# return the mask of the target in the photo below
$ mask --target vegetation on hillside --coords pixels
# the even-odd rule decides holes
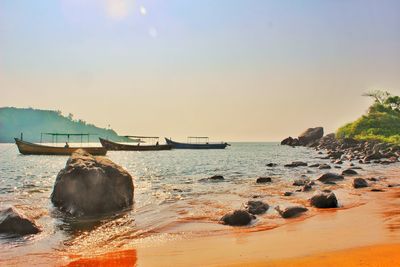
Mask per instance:
[[[400,97],[391,95],[390,93],[383,91],[373,91],[364,95],[374,99],[374,103],[370,107],[366,115],[363,116],[355,121],[344,126],[338,129],[337,133],[337,137],[341,139],[344,138],[352,138],[358,140],[376,140],[391,143],[400,144]]]
[[[3,107],[5,108],[0,108],[0,142],[14,142],[14,137],[19,137],[22,132],[26,141],[39,142],[41,133],[49,132],[62,133],[84,133],[95,134],[90,137],[90,142],[98,142],[98,137],[103,137],[118,141],[126,141],[124,137],[119,137],[115,131],[111,129],[106,129],[97,127],[82,120],[74,120],[73,115],[63,116],[60,111],[42,110],[27,108]],[[81,141],[80,137],[71,137],[70,142],[79,142]],[[43,139],[44,142],[50,142],[53,140],[49,136]],[[67,138],[59,137],[58,142],[66,141]],[[86,136],[82,141],[87,142]]]

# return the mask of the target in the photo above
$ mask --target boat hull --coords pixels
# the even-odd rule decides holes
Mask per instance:
[[[24,141],[23,141],[15,137],[15,141],[20,153],[24,155],[70,155],[78,149],[82,149],[89,153],[93,155],[106,155],[107,149],[103,147],[67,147],[69,148],[63,147],[58,147],[41,145]]]
[[[204,144],[200,144],[182,143],[177,142],[170,140],[172,139],[165,138],[166,141],[168,145],[169,145],[174,149],[224,149],[230,144],[224,143]]]
[[[105,139],[99,138],[100,141],[103,147],[104,147],[108,150],[117,151],[154,151],[167,150],[171,150],[171,146],[169,145],[131,145],[118,143],[110,141]]]

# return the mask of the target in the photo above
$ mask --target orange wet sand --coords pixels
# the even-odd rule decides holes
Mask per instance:
[[[233,264],[228,266],[234,267],[245,266],[264,267],[322,267],[320,266],[329,267],[351,267],[355,266],[372,267],[391,267],[400,266],[400,244],[389,244],[387,245],[380,245],[344,250],[335,252],[318,254],[306,257],[290,259],[287,259],[263,262],[256,262],[241,264]]]
[[[82,258],[71,262],[66,266],[71,267],[79,267],[83,266],[88,267],[107,267],[132,266],[136,266],[137,259],[136,250],[132,249],[131,250],[127,250],[112,252],[102,255],[96,257],[88,258]]]

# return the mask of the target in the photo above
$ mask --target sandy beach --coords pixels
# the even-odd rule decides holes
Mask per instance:
[[[365,188],[358,191],[365,196],[364,202],[354,207],[348,208],[324,210],[318,210],[314,216],[290,219],[282,226],[270,230],[249,232],[247,228],[233,228],[231,233],[217,236],[203,236],[191,239],[138,245],[134,248],[125,249],[96,257],[90,258],[71,259],[70,266],[81,266],[81,264],[112,266],[130,265],[145,266],[339,266],[395,266],[400,264],[400,258],[396,253],[400,247],[400,188],[384,188],[385,192],[370,192],[371,188]],[[387,183],[395,182],[398,174],[397,169],[389,169],[386,173]]]

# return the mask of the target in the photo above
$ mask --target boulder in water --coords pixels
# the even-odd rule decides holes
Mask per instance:
[[[284,218],[291,218],[299,216],[302,213],[306,212],[308,209],[302,206],[291,206],[282,208],[279,206],[278,205],[275,209],[277,210],[280,215]]]
[[[131,206],[133,203],[134,187],[131,175],[120,166],[116,164],[106,157],[95,157],[85,151],[80,149],[73,153],[67,162],[65,168],[60,171],[57,177],[51,196],[51,200],[54,205],[64,211],[75,216],[87,216],[100,215],[120,211]]]
[[[342,180],[345,178],[341,175],[333,173],[326,173],[322,175],[317,179],[317,180],[323,183],[329,183]]]
[[[368,184],[366,180],[362,178],[355,178],[353,181],[353,187],[357,189],[357,188],[361,188],[368,187]]]
[[[235,210],[234,212],[224,215],[220,220],[223,224],[233,226],[243,226],[248,225],[254,218],[255,220],[255,216],[244,210]]]
[[[338,207],[338,202],[336,197],[334,193],[332,192],[318,192],[320,193],[316,193],[311,199],[310,202],[312,206],[319,208],[334,208]]]
[[[269,209],[269,205],[268,204],[261,201],[248,201],[246,205],[246,210],[251,214],[256,215],[263,214]]]
[[[1,211],[0,212],[0,233],[5,233],[19,235],[23,235],[36,234],[41,231],[34,221],[29,219],[21,213],[16,209],[12,207]]]
[[[324,131],[323,127],[318,127],[314,128],[309,128],[298,137],[300,144],[305,146],[315,142],[322,138],[324,134]]]
[[[342,172],[342,175],[348,175],[346,176],[355,175],[359,174],[356,172],[358,171],[356,171],[352,168],[348,169],[347,169]]]
[[[271,177],[259,177],[258,179],[257,177],[256,183],[259,184],[267,183],[271,183],[272,181]]]

